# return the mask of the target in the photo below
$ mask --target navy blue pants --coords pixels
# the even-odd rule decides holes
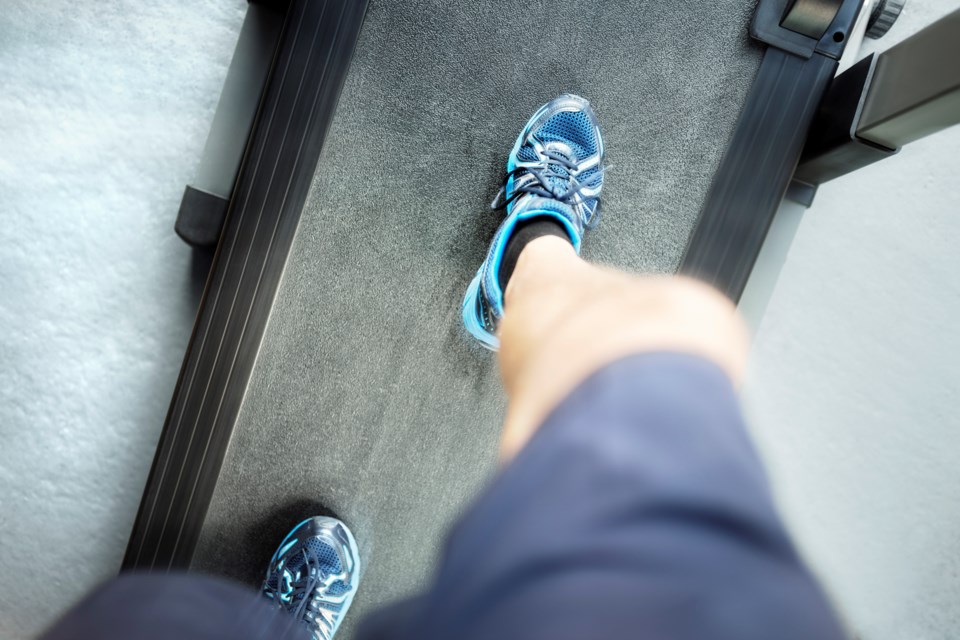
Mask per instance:
[[[746,433],[735,395],[727,378],[712,363],[690,356],[663,353],[632,356],[608,366],[583,383],[556,409],[528,444],[451,531],[437,580],[420,598],[391,606],[362,623],[359,634],[363,640],[542,639],[759,640],[840,639],[844,635],[821,590],[802,563],[774,509],[764,472]],[[153,638],[225,638],[238,639],[297,637],[300,631],[242,588],[207,578],[127,576],[107,585],[78,606],[47,634],[46,639]]]

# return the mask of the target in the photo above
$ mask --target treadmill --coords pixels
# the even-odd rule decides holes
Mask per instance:
[[[216,245],[209,279],[122,567],[163,571],[188,568],[259,585],[274,548],[293,525],[310,515],[337,515],[356,533],[365,575],[340,633],[348,638],[362,613],[422,588],[436,566],[447,528],[496,471],[496,446],[505,406],[494,356],[467,338],[460,320],[461,299],[501,218],[488,207],[504,178],[506,157],[526,119],[540,105],[565,91],[588,97],[599,115],[611,168],[604,184],[604,219],[583,247],[586,258],[637,272],[689,274],[704,279],[739,300],[787,187],[809,194],[817,178],[791,183],[815,117],[864,5],[863,0],[729,0],[661,3],[633,0],[531,2],[420,0],[293,0],[250,4],[261,25],[245,26],[240,38],[255,41],[257,80],[247,81],[248,110],[220,127],[221,143],[207,145],[233,157],[220,172],[221,189],[188,187],[176,230],[193,243]]]

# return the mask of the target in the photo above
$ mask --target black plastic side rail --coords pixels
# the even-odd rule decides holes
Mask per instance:
[[[739,301],[773,218],[783,198],[799,159],[813,118],[836,69],[863,0],[760,0],[751,27],[751,36],[769,45],[727,151],[715,176],[699,219],[692,233],[679,272],[710,282],[735,301]]]
[[[196,545],[295,232],[357,40],[368,0],[292,0],[289,4],[270,75],[231,200],[227,219],[195,326],[121,569],[165,569],[189,566]]]

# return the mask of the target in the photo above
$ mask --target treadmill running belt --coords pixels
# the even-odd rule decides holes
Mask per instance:
[[[203,527],[192,567],[258,584],[275,546],[291,526],[313,513],[332,513],[345,520],[357,535],[365,571],[354,606],[340,633],[346,639],[363,612],[419,588],[432,573],[446,528],[495,470],[496,443],[505,405],[493,355],[468,341],[458,315],[463,292],[479,265],[499,218],[488,207],[502,181],[507,154],[525,121],[543,102],[568,91],[590,99],[600,118],[611,167],[604,186],[604,220],[585,240],[585,257],[636,271],[669,273],[675,271],[759,65],[763,49],[750,42],[747,28],[755,3],[745,0],[664,3],[635,0],[452,3],[447,0],[373,0],[370,4]]]

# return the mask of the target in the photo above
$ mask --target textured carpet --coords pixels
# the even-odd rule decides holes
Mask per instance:
[[[446,527],[494,470],[495,445],[505,402],[492,356],[466,341],[459,322],[459,303],[498,221],[487,207],[502,179],[506,155],[524,122],[538,106],[561,92],[576,92],[593,101],[603,126],[611,168],[605,188],[605,220],[586,241],[586,257],[638,271],[674,271],[759,63],[760,51],[749,43],[746,29],[754,3],[742,0],[661,3],[638,0],[450,3],[444,0],[373,1],[320,163],[195,558],[194,567],[255,582],[285,530],[312,512],[333,512],[348,522],[359,538],[366,572],[344,635],[365,610],[418,588],[431,573]]]
[[[184,185],[194,176],[246,8],[245,0],[151,3],[133,0],[71,5],[55,0],[5,0],[0,9],[0,379],[0,639],[31,639],[92,586],[117,574],[189,338],[210,259],[198,259],[172,231]]]

